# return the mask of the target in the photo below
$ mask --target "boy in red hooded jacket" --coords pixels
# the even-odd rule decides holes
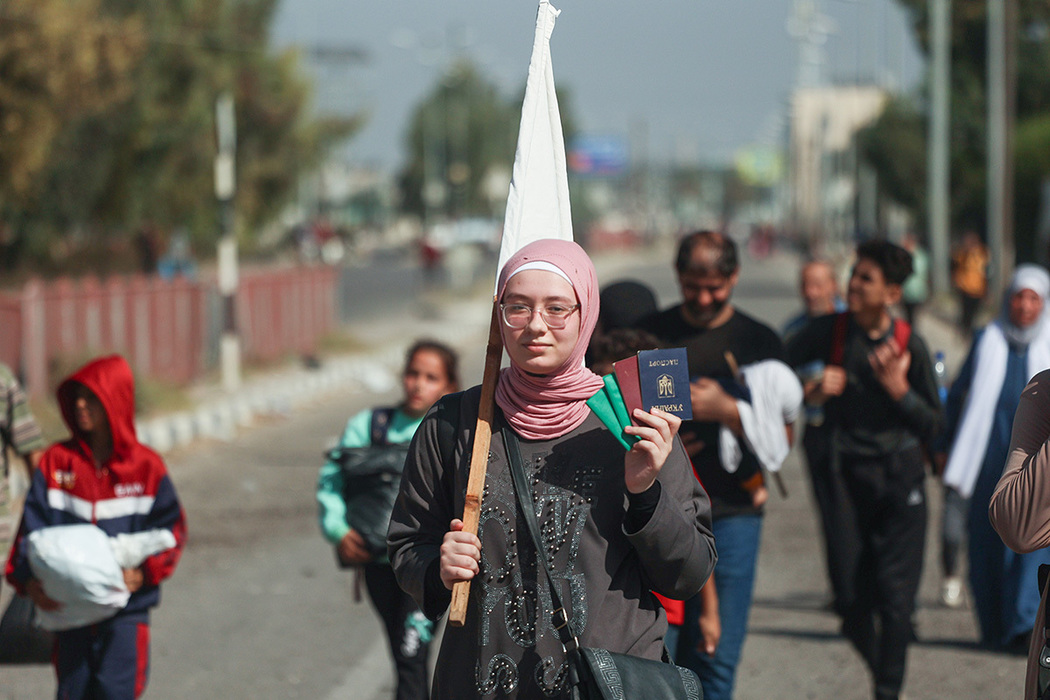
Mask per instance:
[[[144,690],[149,670],[149,609],[159,602],[159,583],[173,573],[187,536],[184,515],[161,456],[137,441],[134,425],[134,382],[131,368],[123,358],[116,355],[93,360],[64,381],[56,392],[63,417],[73,436],[52,446],[44,454],[32,480],[19,530],[6,567],[6,576],[20,594],[29,596],[42,610],[55,610],[60,604],[50,598],[40,582],[34,578],[27,559],[27,535],[33,531],[50,526],[93,523],[111,536],[163,528],[171,531],[177,545],[149,557],[137,568],[124,570],[124,578],[131,595],[126,606],[114,617],[90,626],[57,632],[54,659],[58,681],[57,698],[138,698]]]

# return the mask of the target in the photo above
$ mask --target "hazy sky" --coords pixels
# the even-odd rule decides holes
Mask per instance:
[[[550,43],[556,82],[569,89],[581,132],[623,135],[646,147],[653,160],[725,161],[744,144],[774,141],[798,67],[798,51],[787,27],[794,0],[553,0],[561,11]],[[319,78],[317,103],[326,110],[367,111],[370,122],[350,143],[350,155],[359,162],[393,170],[404,161],[404,134],[411,111],[454,56],[466,54],[509,96],[518,94],[524,84],[534,31],[537,2],[523,0],[284,0],[273,25],[275,43],[361,49],[368,55],[362,63],[311,63]],[[923,69],[907,20],[894,0],[817,0],[835,28],[826,41],[827,77],[838,80],[875,79],[885,84],[915,86]]]

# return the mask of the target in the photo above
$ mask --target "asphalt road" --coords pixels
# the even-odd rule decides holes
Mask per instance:
[[[268,419],[241,433],[234,442],[200,444],[167,457],[188,516],[190,539],[180,568],[164,588],[162,603],[153,616],[153,669],[146,698],[303,698],[373,700],[392,696],[392,682],[381,630],[367,602],[353,603],[351,576],[339,570],[317,530],[313,491],[322,451],[353,412],[392,398],[361,391],[326,398],[284,417]],[[863,664],[838,634],[836,619],[825,610],[827,594],[815,517],[804,472],[795,452],[783,469],[789,498],[772,497],[765,521],[751,626],[738,676],[737,698],[862,699],[869,697],[869,682]],[[978,649],[971,610],[947,610],[939,606],[935,537],[940,504],[936,484],[930,481],[930,539],[917,616],[920,640],[911,650],[905,691],[909,699],[978,698],[991,700],[1020,697],[1024,660]],[[355,335],[386,349],[389,371],[396,372],[404,344],[415,335],[431,332],[465,346],[465,381],[478,381],[487,309],[482,292],[475,303],[440,304],[433,299],[413,300],[353,328]],[[796,260],[785,255],[759,262],[745,260],[735,302],[754,315],[777,326],[796,306]],[[629,277],[651,282],[664,303],[676,298],[667,250],[652,258],[640,255],[604,257],[599,266],[603,283]],[[49,666],[0,666],[0,700],[36,700],[54,695],[54,680]],[[950,362],[962,353],[960,342],[944,325],[929,319],[918,324],[932,348],[948,350]],[[448,333],[454,323],[464,331]]]

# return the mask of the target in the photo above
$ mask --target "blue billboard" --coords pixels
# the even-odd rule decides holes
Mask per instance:
[[[577,137],[573,140],[567,156],[569,171],[579,175],[618,175],[626,171],[629,160],[629,148],[625,138],[613,135],[586,135]]]

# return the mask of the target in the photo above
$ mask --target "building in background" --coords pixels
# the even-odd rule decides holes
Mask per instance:
[[[883,111],[888,95],[881,87],[858,85],[798,88],[792,95],[788,174],[789,188],[789,224],[795,235],[817,250],[845,248],[856,238],[875,233],[878,219],[876,187],[873,174],[858,159],[855,137],[858,131],[875,121]]]

